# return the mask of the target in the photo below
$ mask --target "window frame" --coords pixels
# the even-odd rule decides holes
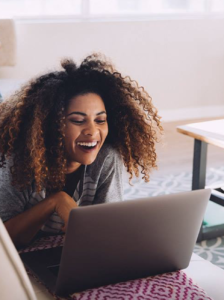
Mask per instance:
[[[224,10],[219,12],[211,12],[212,4],[212,0],[205,0],[204,12],[182,12],[168,13],[160,12],[162,13],[132,14],[90,14],[90,0],[81,0],[81,10],[80,14],[48,15],[42,15],[38,16],[32,15],[17,16],[11,17],[20,22],[47,22],[84,22],[118,22],[123,21],[125,22],[159,20],[178,20],[191,19],[220,18],[224,18]]]

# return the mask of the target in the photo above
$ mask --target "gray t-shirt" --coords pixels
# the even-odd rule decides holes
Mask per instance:
[[[123,163],[120,154],[108,144],[104,144],[100,150],[95,161],[90,165],[85,166],[83,174],[76,188],[72,197],[78,204],[80,206],[90,205],[118,201],[122,201],[122,196],[123,192],[122,187],[122,175]],[[9,168],[10,163],[7,163],[6,168],[0,168],[0,217],[4,222],[32,207],[42,200],[46,198],[46,191],[44,190],[38,193],[34,189],[34,185],[31,186],[26,190],[19,192],[11,183],[11,174]],[[52,232],[58,232],[64,224],[61,218],[54,212],[42,228],[43,231]]]

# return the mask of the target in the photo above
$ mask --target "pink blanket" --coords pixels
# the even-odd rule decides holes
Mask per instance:
[[[212,300],[206,293],[206,292],[195,283],[182,271],[175,271],[177,272],[167,273],[151,277],[139,279],[135,280],[102,287],[85,291],[80,293],[76,293],[70,296],[68,299],[81,300],[108,300],[112,299],[121,300],[141,300],[145,299],[150,300],[171,300]],[[49,236],[35,241],[32,245],[20,251],[20,253],[33,251],[55,247],[62,246],[64,241],[64,236]],[[56,295],[54,299],[60,299]]]

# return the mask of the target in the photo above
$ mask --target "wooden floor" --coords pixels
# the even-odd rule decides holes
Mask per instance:
[[[158,170],[153,171],[152,175],[160,176],[161,175],[166,175],[170,173],[174,174],[185,171],[192,171],[192,170],[194,139],[185,135],[178,133],[176,129],[177,126],[193,123],[207,121],[212,119],[196,119],[192,120],[173,122],[163,123],[164,130],[164,134],[161,139],[161,142],[157,145],[158,163]],[[215,146],[209,145],[208,148],[207,164],[207,168],[214,167],[224,166],[224,149]]]

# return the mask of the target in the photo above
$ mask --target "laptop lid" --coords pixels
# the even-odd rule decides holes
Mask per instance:
[[[71,210],[57,281],[56,288],[56,294],[66,294],[83,291],[83,290],[100,286],[149,276],[185,268],[188,266],[204,215],[211,191],[207,189],[174,194],[164,195],[155,197],[81,207]]]

